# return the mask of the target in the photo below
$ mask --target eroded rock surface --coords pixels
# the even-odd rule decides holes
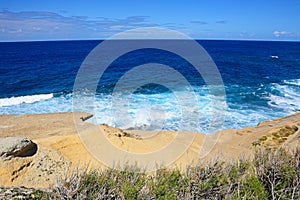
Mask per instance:
[[[5,159],[10,159],[14,157],[24,157],[33,156],[37,151],[37,144],[34,143],[34,142],[27,138],[23,137],[7,137],[3,138],[0,138],[0,158]]]

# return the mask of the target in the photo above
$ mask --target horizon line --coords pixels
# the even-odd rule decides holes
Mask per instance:
[[[96,41],[113,40],[117,40],[119,39],[115,39],[105,38],[107,39],[101,38],[93,38],[83,39],[77,38],[79,39],[61,39],[33,40],[7,40],[1,41],[0,39],[0,43],[27,42],[54,42],[81,41]],[[198,40],[206,41],[251,41],[256,42],[254,41],[261,42],[300,42],[300,40],[283,40],[265,39],[243,39],[225,38],[199,38],[193,39],[195,38],[189,38],[192,40],[200,41]],[[120,39],[123,40],[183,40],[181,39],[158,39],[152,38],[154,39]],[[185,39],[188,40],[190,40],[189,39]]]

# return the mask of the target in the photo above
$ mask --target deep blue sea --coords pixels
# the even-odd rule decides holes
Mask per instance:
[[[239,128],[257,125],[258,122],[285,116],[300,111],[300,42],[233,41],[215,41],[211,40],[203,41],[199,41],[213,59],[219,70],[225,86],[226,96],[226,108],[225,122],[222,128]],[[0,114],[20,114],[66,112],[72,111],[73,86],[78,71],[82,63],[91,50],[102,41],[48,41],[46,42],[10,42],[0,43]],[[117,80],[127,71],[131,69],[131,67],[151,62],[169,65],[183,74],[190,83],[197,94],[200,106],[203,111],[210,109],[209,105],[210,97],[207,93],[207,87],[191,66],[184,61],[167,52],[151,49],[141,49],[114,61],[105,72],[103,79],[99,85],[95,99],[97,124],[104,123],[122,128],[155,129],[157,123],[151,120],[149,108],[156,106],[163,109],[165,123],[163,129],[178,130],[180,121],[180,111],[176,105],[176,99],[171,91],[165,88],[153,85],[148,85],[131,95],[130,109],[128,111],[132,119],[131,124],[125,124],[113,118],[111,106],[111,94]],[[207,118],[206,114],[200,116],[200,123],[198,127],[184,127],[188,130],[207,132]],[[190,107],[191,112],[197,112],[193,107]],[[161,111],[156,111],[159,117]]]

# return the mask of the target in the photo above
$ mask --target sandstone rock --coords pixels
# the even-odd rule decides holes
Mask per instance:
[[[5,159],[9,159],[15,157],[22,157],[33,156],[37,151],[37,145],[33,142],[27,138],[23,137],[7,137],[5,138],[0,138],[0,158]]]

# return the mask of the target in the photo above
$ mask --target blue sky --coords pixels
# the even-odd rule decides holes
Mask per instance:
[[[0,0],[0,41],[52,40],[100,39],[104,39],[116,33],[133,28],[146,27],[161,27],[168,28],[179,31],[195,39],[230,39],[263,40],[293,40],[300,41],[300,0],[274,0],[270,1],[264,0],[239,1],[229,0],[188,0],[184,1],[170,0],[109,0],[105,1],[97,0],[86,1],[80,0]]]

